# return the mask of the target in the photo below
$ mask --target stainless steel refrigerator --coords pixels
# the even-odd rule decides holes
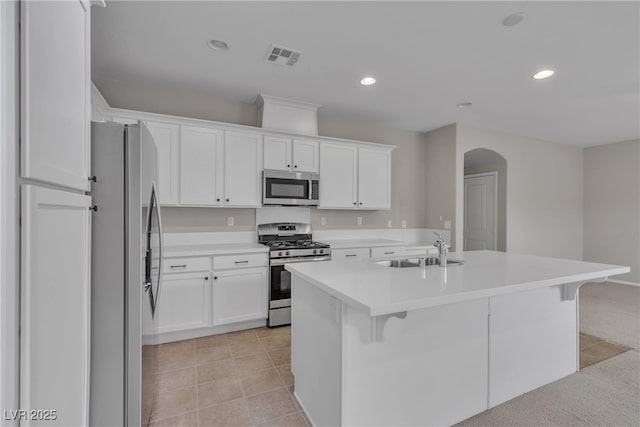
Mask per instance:
[[[151,134],[142,123],[135,125],[92,122],[92,170],[95,175],[92,187],[92,195],[95,208],[92,231],[91,338],[90,420],[91,426],[132,426],[147,425],[152,408],[154,391],[152,379],[143,381],[141,330],[143,304],[149,304],[153,316],[160,304],[162,265],[162,227],[157,188],[157,150]]]

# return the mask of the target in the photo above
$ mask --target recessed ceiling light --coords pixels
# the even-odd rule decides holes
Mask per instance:
[[[372,85],[376,83],[376,79],[372,77],[364,77],[360,82],[361,84],[367,86]]]
[[[553,74],[554,76],[554,70],[549,69],[545,69],[538,72],[533,75],[533,78],[537,80],[544,79],[551,77]]]
[[[502,22],[503,26],[505,26],[509,27],[514,26],[522,22],[524,18],[523,14],[522,12],[518,12],[509,15],[504,18]]]
[[[464,108],[471,107],[473,105],[472,102],[464,102],[457,104],[458,109],[459,108]]]
[[[209,47],[214,50],[219,51],[225,51],[229,50],[229,47],[227,43],[221,40],[217,40],[213,39],[207,42],[208,47]]]

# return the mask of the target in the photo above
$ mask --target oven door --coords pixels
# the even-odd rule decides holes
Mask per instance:
[[[291,302],[291,273],[286,270],[284,264],[279,265],[271,265],[270,270],[270,289],[269,308],[272,309],[274,308],[289,307]]]
[[[330,257],[315,257],[280,259],[271,260],[270,265],[270,288],[269,309],[288,307],[291,305],[291,273],[285,269],[285,264],[303,262],[308,262],[329,261]]]

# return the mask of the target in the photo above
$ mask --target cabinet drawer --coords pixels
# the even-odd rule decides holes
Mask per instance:
[[[213,269],[215,270],[235,268],[260,267],[267,265],[267,254],[260,253],[258,254],[243,254],[223,256],[215,256],[213,260]]]
[[[165,260],[163,264],[163,273],[191,272],[202,271],[209,271],[211,268],[211,257],[190,257],[188,258],[170,258]]]
[[[394,246],[392,247],[379,247],[371,248],[371,258],[390,257],[397,256],[405,254],[405,246]]]
[[[331,252],[332,259],[342,259],[369,258],[370,254],[370,248],[353,248],[351,249],[333,249]]]

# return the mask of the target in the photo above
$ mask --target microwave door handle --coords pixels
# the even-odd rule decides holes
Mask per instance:
[[[313,188],[312,179],[309,179],[308,182],[308,199],[311,200],[312,198],[313,192]]]

